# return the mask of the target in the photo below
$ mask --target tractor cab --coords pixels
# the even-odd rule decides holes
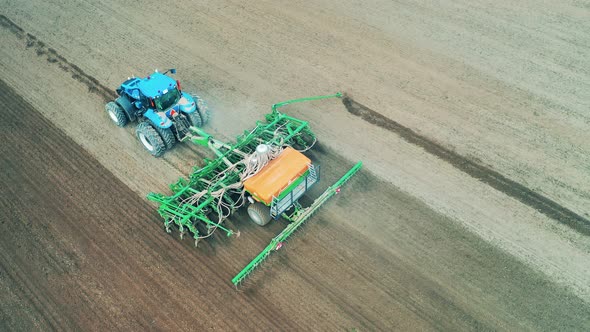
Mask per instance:
[[[138,108],[152,108],[158,112],[165,111],[176,105],[184,96],[180,89],[180,82],[166,75],[156,71],[144,78],[133,77],[123,82],[117,92],[124,92],[135,105]]]
[[[139,81],[137,85],[139,90],[143,96],[147,97],[150,101],[151,106],[154,107],[159,111],[165,111],[177,103],[181,96],[178,82],[174,80],[166,75],[156,72]]]

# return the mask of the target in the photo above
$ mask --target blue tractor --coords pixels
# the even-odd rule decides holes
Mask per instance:
[[[138,120],[136,132],[138,138],[146,149],[153,155],[157,157],[163,155],[166,150],[172,148],[176,141],[183,141],[187,136],[189,126],[200,127],[209,121],[210,113],[205,101],[196,95],[183,92],[179,81],[166,75],[167,73],[176,74],[176,69],[170,69],[162,73],[157,71],[144,78],[130,78],[121,84],[116,90],[118,98],[106,104],[105,109],[109,116],[116,125],[123,127],[130,122]]]

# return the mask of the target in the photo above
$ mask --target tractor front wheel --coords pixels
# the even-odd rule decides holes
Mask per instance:
[[[112,101],[110,102],[109,102],[105,105],[105,109],[111,119],[116,125],[120,127],[124,127],[128,122],[128,120],[127,116],[124,111],[119,105]]]
[[[264,226],[268,224],[271,219],[270,213],[270,209],[266,206],[258,202],[256,202],[248,206],[247,211],[252,221],[256,224],[260,226]]]
[[[156,130],[147,122],[140,122],[137,127],[136,132],[138,138],[148,152],[150,152],[153,156],[158,157],[164,154],[166,147],[162,139]]]

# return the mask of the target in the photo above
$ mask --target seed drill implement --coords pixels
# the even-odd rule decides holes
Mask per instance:
[[[281,248],[285,240],[306,221],[331,197],[340,191],[340,187],[361,168],[362,162],[358,163],[313,201],[311,205],[304,207],[299,203],[300,198],[315,184],[320,180],[320,166],[314,163],[303,153],[313,147],[316,141],[316,137],[306,122],[279,112],[278,108],[293,103],[337,97],[341,97],[340,93],[333,95],[311,97],[287,101],[273,105],[271,113],[267,114],[264,121],[258,121],[253,129],[238,136],[234,143],[223,143],[196,126],[190,126],[183,139],[210,148],[217,158],[205,160],[203,167],[197,168],[186,178],[182,178],[170,185],[171,195],[149,193],[148,199],[159,204],[158,212],[164,220],[164,227],[168,233],[175,229],[180,233],[181,238],[188,233],[195,240],[195,245],[218,230],[229,236],[240,234],[224,224],[224,220],[240,207],[248,205],[247,212],[254,223],[263,226],[272,220],[276,220],[282,217],[288,221],[288,226],[271,240],[269,244],[241,271],[232,279],[232,283],[237,286],[273,252]]]

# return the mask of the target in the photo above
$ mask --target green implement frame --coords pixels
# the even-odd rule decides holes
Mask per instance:
[[[294,214],[290,216],[286,215],[282,215],[291,222],[283,231],[273,238],[267,247],[257,256],[241,271],[232,279],[232,282],[236,287],[268,257],[271,252],[279,250],[282,246],[284,241],[304,223],[318,210],[320,206],[324,204],[327,200],[340,191],[340,187],[352,177],[362,167],[362,162],[358,162],[355,166],[346,173],[342,178],[329,188],[321,195],[308,207],[303,209],[297,208]]]
[[[199,128],[190,127],[185,139],[209,148],[215,153],[216,158],[204,160],[205,165],[200,168],[195,167],[187,178],[180,178],[177,182],[170,185],[172,195],[153,193],[148,194],[147,198],[159,204],[158,212],[163,219],[166,231],[170,233],[173,228],[179,229],[181,239],[188,231],[195,241],[196,246],[201,239],[211,236],[215,230],[221,230],[228,236],[240,233],[223,225],[223,220],[247,202],[242,181],[246,172],[251,172],[248,162],[260,144],[277,147],[291,146],[300,151],[304,151],[312,147],[316,139],[307,122],[289,116],[279,112],[278,108],[292,103],[338,97],[343,96],[339,93],[333,95],[302,98],[274,104],[271,113],[267,114],[264,122],[258,121],[255,128],[238,136],[235,143],[229,144],[217,140]],[[281,247],[283,241],[311,216],[324,202],[340,190],[341,186],[361,168],[360,161],[348,173],[316,199],[312,205],[302,209],[297,202],[293,202],[292,213],[281,215],[291,223],[249,264],[231,281],[236,286],[248,276],[272,251]]]

